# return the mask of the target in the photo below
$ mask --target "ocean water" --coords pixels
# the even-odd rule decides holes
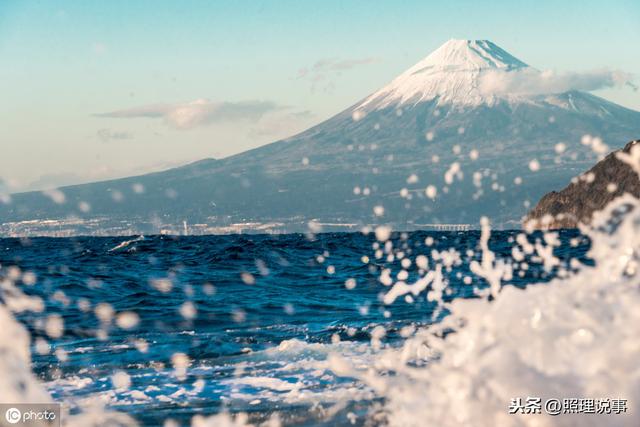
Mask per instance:
[[[473,298],[489,285],[469,269],[472,262],[482,260],[481,237],[479,231],[393,233],[386,244],[378,243],[374,234],[348,233],[305,235],[254,235],[108,238],[104,237],[0,239],[0,275],[14,277],[22,292],[43,299],[44,311],[21,311],[14,315],[31,333],[32,370],[55,401],[63,402],[72,414],[87,406],[98,404],[129,414],[141,425],[162,425],[168,418],[187,426],[194,415],[247,414],[249,422],[260,423],[277,417],[283,425],[374,425],[387,423],[386,397],[361,378],[335,374],[329,355],[337,355],[364,370],[384,351],[398,349],[414,331],[428,329],[449,315],[442,302]],[[521,266],[506,283],[511,287],[544,286],[561,272],[571,271],[576,261],[588,265],[589,239],[572,230],[559,232],[552,252],[558,261],[551,267],[533,253],[514,260],[513,248],[521,231],[495,231],[487,243],[497,258]],[[425,264],[442,266],[444,289],[441,298],[430,298],[428,292],[405,295],[386,305],[383,300],[390,288],[384,277],[412,284],[424,276]],[[528,235],[530,242],[544,242],[543,234]],[[412,364],[430,363],[416,359]]]

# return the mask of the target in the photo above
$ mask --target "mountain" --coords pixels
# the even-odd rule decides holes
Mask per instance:
[[[631,166],[619,159],[619,153],[629,154],[634,146],[640,143],[640,139],[628,143],[623,149],[612,152],[586,172],[573,179],[571,183],[559,192],[553,191],[544,195],[527,216],[525,224],[534,228],[547,229],[576,228],[579,223],[588,224],[591,220],[593,213],[602,210],[609,202],[626,193],[640,198],[640,179]]]
[[[56,234],[93,233],[125,234],[159,232],[165,229],[175,232],[292,231],[356,229],[384,222],[398,229],[414,229],[436,224],[476,224],[481,215],[489,216],[497,227],[516,228],[532,203],[553,188],[564,186],[571,178],[597,161],[608,143],[627,140],[640,132],[640,113],[577,90],[546,92],[528,82],[539,81],[542,74],[489,41],[450,40],[384,87],[331,118],[295,136],[223,159],[207,160],[168,171],[129,178],[67,187],[44,194],[35,192],[12,195],[10,202],[0,206],[0,234],[41,234],[53,229]],[[580,140],[587,134],[598,144],[582,145]]]
[[[371,95],[358,105],[357,109],[376,110],[403,105],[413,105],[426,101],[437,99],[439,105],[453,104],[457,105],[476,106],[484,104],[491,105],[496,101],[495,94],[488,88],[483,91],[483,79],[493,72],[523,70],[530,67],[489,41],[450,40],[430,55],[400,75],[389,84]]]

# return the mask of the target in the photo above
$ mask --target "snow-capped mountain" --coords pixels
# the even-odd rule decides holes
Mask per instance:
[[[54,195],[35,192],[13,195],[10,203],[0,206],[0,223],[31,220],[77,218],[93,222],[85,232],[104,231],[105,224],[119,224],[122,233],[157,232],[163,227],[194,232],[254,230],[306,231],[311,226],[313,230],[355,229],[369,224],[388,223],[399,229],[410,229],[438,223],[475,225],[482,214],[491,217],[497,227],[519,227],[519,221],[533,203],[550,190],[567,185],[571,178],[597,161],[598,157],[640,135],[640,113],[579,90],[560,90],[547,82],[546,74],[524,63],[489,41],[451,40],[377,91],[337,115],[293,137],[220,160],[209,160],[155,174],[64,188]],[[5,234],[25,229],[24,225],[6,224],[0,231]],[[118,228],[108,228],[109,233],[120,232]]]
[[[397,107],[416,104],[437,99],[439,105],[451,104],[469,106],[495,103],[496,95],[482,87],[482,81],[497,72],[514,72],[530,67],[491,42],[486,40],[450,40],[435,51],[400,75],[386,86],[372,94],[355,107],[359,111],[376,110],[393,105]]]

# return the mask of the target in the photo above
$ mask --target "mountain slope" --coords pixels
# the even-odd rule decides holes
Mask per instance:
[[[531,204],[549,190],[562,186],[597,160],[599,154],[579,142],[584,134],[596,135],[606,142],[627,140],[640,132],[640,114],[585,92],[574,91],[552,94],[503,93],[494,83],[517,73],[536,71],[489,41],[464,41],[452,40],[378,91],[326,121],[295,136],[227,158],[143,176],[63,188],[64,200],[36,192],[13,195],[10,204],[0,205],[0,223],[67,218],[86,223],[81,233],[105,232],[112,233],[155,232],[168,228],[182,230],[183,222],[202,225],[190,227],[189,232],[214,232],[246,229],[292,231],[307,231],[309,222],[325,224],[324,230],[350,229],[383,222],[405,230],[438,223],[476,224],[481,215],[490,216],[498,227],[518,227]],[[6,224],[0,228],[3,234],[34,233],[32,225]],[[437,196],[429,197],[424,190],[433,185]],[[530,171],[529,165],[535,159],[541,170]],[[246,226],[229,226],[240,223],[252,223]],[[566,150],[555,150],[562,143]]]

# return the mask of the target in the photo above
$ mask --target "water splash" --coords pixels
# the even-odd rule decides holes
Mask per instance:
[[[614,423],[621,426],[637,425],[637,415],[640,411],[640,369],[636,363],[640,354],[640,300],[638,266],[640,251],[640,201],[627,195],[616,200],[595,216],[592,226],[582,230],[593,240],[589,256],[596,262],[594,266],[582,265],[578,272],[554,280],[547,285],[529,286],[525,289],[500,285],[495,278],[503,277],[505,263],[496,263],[486,243],[488,236],[483,233],[482,243],[483,255],[475,270],[489,281],[493,299],[457,300],[443,304],[452,313],[443,322],[419,330],[398,349],[387,349],[368,369],[359,369],[337,354],[332,359],[334,372],[357,377],[385,398],[386,420],[390,426],[597,426]],[[626,399],[630,406],[626,414],[605,415],[563,414],[558,416],[510,414],[508,409],[512,398],[540,397],[544,401],[550,398],[595,398]],[[546,240],[553,245],[553,236]]]

